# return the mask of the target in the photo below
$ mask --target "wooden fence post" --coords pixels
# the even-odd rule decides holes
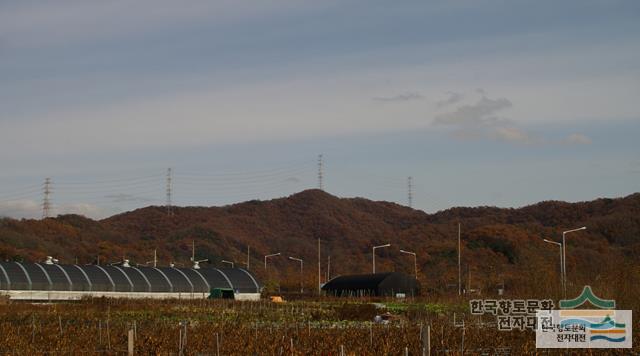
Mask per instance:
[[[133,329],[129,329],[128,334],[128,356],[133,356],[134,354],[134,331]]]
[[[427,352],[427,356],[430,356],[431,354],[430,349],[431,351],[430,334],[430,325],[428,325],[427,328],[427,336],[426,340],[427,344],[426,343]]]
[[[218,356],[220,355],[219,346],[219,336],[217,332],[216,335],[216,355]]]
[[[430,356],[430,347],[431,349],[430,340],[430,325],[427,325],[426,329],[422,329],[421,333],[422,347],[422,355],[425,356]]]
[[[35,322],[35,317],[36,316],[32,315],[32,344],[36,343],[35,342],[35,327],[36,329]]]

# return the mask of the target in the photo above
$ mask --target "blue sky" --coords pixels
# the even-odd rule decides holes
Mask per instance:
[[[414,177],[414,207],[431,212],[459,205],[520,206],[547,199],[576,200],[622,196],[639,190],[640,169],[640,106],[640,3],[634,1],[298,1],[94,1],[64,0],[56,1],[3,1],[0,5],[0,182],[0,216],[39,217],[44,177],[52,177],[54,213],[72,212],[100,217],[146,205],[164,203],[166,168],[174,168],[174,201],[180,205],[221,205],[254,198],[269,199],[316,186],[316,156],[325,154],[325,190],[340,196],[361,196],[407,204],[406,177]]]

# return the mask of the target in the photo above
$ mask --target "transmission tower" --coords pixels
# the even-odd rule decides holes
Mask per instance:
[[[172,196],[172,168],[168,168],[167,170],[166,179],[166,202],[167,216],[171,217],[172,215],[173,217]]]
[[[321,154],[319,155],[318,156],[318,164],[317,162],[318,167],[318,171],[317,175],[318,181],[318,189],[323,190],[323,155]]]
[[[43,207],[42,217],[43,219],[48,218],[50,217],[51,211],[51,201],[50,197],[52,193],[51,184],[51,178],[47,177],[44,182],[43,189],[43,198],[42,209]]]
[[[410,175],[407,179],[407,186],[408,202],[408,206],[411,207],[412,207],[413,194],[412,189],[413,189],[412,182],[412,178]]]

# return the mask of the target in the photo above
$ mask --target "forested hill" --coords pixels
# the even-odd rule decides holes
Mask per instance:
[[[575,284],[622,278],[628,273],[636,271],[640,262],[640,194],[614,199],[600,199],[588,202],[572,203],[549,201],[516,209],[505,209],[492,207],[452,208],[432,215],[390,202],[378,202],[360,198],[339,198],[318,190],[307,190],[288,197],[266,201],[250,201],[222,207],[176,207],[171,218],[164,207],[152,206],[121,214],[99,221],[75,215],[67,215],[41,220],[16,220],[5,218],[0,220],[0,255],[1,259],[39,261],[50,255],[65,263],[94,263],[99,257],[101,263],[116,262],[124,258],[140,264],[152,260],[155,248],[161,265],[173,262],[188,266],[193,240],[196,244],[196,259],[210,259],[214,265],[220,266],[222,258],[244,266],[250,248],[250,268],[262,278],[279,281],[284,285],[297,283],[299,265],[285,257],[290,256],[303,258],[305,262],[305,277],[310,286],[317,280],[317,240],[321,239],[323,280],[326,276],[327,256],[331,254],[331,275],[371,272],[371,246],[390,243],[392,247],[376,250],[378,271],[395,270],[413,273],[413,256],[400,253],[400,249],[415,251],[421,280],[428,289],[443,291],[447,284],[457,283],[457,231],[459,222],[462,228],[462,262],[466,284],[470,282],[472,288],[490,289],[503,282],[523,290],[539,290],[541,284],[550,291],[557,287],[558,247],[542,242],[543,238],[559,241],[563,230],[584,226],[589,229],[569,235],[567,251],[568,273]],[[264,254],[281,252],[283,256],[271,258],[269,276],[264,270]]]

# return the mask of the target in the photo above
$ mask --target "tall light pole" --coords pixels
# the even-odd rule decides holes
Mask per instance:
[[[250,247],[248,244],[247,249],[247,263],[246,261],[247,270],[251,269],[250,268]]]
[[[289,257],[289,259],[295,261],[300,262],[300,292],[303,293],[303,260],[299,258],[291,257]]]
[[[560,255],[560,277],[561,287],[563,291],[564,289],[564,281],[563,277],[564,273],[563,258],[563,248],[561,243],[553,241],[547,239],[543,239],[544,242],[556,245],[559,247]]]
[[[376,273],[375,256],[375,250],[379,248],[391,247],[390,246],[392,245],[389,243],[387,244],[378,246],[374,246],[372,249],[373,263],[373,271],[374,275]]]
[[[587,229],[585,226],[579,228],[566,231],[563,232],[562,250],[563,252],[563,297],[566,298],[566,288],[567,284],[566,271],[566,243],[565,238],[566,234]]]
[[[459,222],[458,227],[458,283],[458,290],[460,296],[461,294],[461,225]]]
[[[400,252],[403,253],[411,255],[413,255],[414,259],[414,263],[415,277],[417,281],[417,257],[415,252],[412,252],[404,250],[401,249]]]
[[[232,269],[233,267],[234,269],[234,262],[224,260],[220,261],[223,263],[230,264]]]
[[[266,272],[267,266],[267,258],[272,257],[278,256],[282,254],[280,253],[276,253],[272,254],[266,255],[264,257],[264,266]]]
[[[318,295],[321,295],[321,257],[320,242],[320,238],[318,238]]]

